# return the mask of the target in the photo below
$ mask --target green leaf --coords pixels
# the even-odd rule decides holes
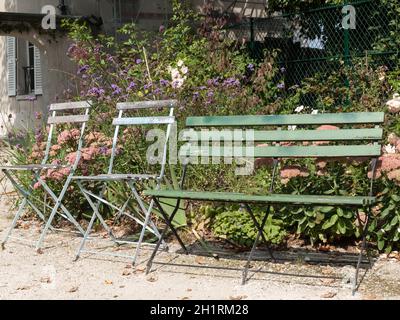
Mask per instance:
[[[322,229],[325,230],[331,227],[336,223],[339,218],[339,216],[335,214],[336,215],[332,215],[330,219],[323,224]]]
[[[384,248],[385,244],[385,240],[381,238],[381,239],[378,240],[378,248],[380,251]]]
[[[325,206],[323,207],[318,207],[318,210],[323,213],[327,213],[333,210],[335,208],[331,206]]]
[[[392,196],[391,194],[391,197],[395,202],[399,202],[400,200],[400,196],[396,195],[397,194],[393,194]]]
[[[339,220],[337,227],[338,225],[338,229],[341,234],[345,234],[346,232],[346,225],[344,221],[343,220]]]
[[[397,215],[395,216],[394,217],[390,223],[390,227],[391,225],[392,227],[396,225],[397,225],[399,220]]]

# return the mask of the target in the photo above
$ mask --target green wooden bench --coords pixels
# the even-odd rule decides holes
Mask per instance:
[[[353,291],[356,290],[359,269],[366,246],[366,240],[371,206],[376,202],[373,192],[373,184],[378,156],[381,156],[381,142],[384,130],[380,127],[384,120],[384,113],[348,113],[305,115],[265,115],[189,117],[186,122],[187,128],[198,133],[204,128],[227,129],[254,129],[254,158],[273,158],[272,182],[269,191],[262,195],[255,195],[240,193],[197,191],[183,190],[187,165],[184,164],[180,190],[146,190],[145,194],[152,197],[166,222],[162,235],[147,264],[147,273],[151,270],[152,263],[160,245],[169,228],[179,242],[185,253],[189,253],[187,249],[171,222],[179,206],[181,200],[228,202],[240,203],[245,207],[258,230],[258,234],[248,257],[243,273],[243,285],[246,281],[248,269],[257,245],[261,239],[268,245],[263,231],[272,204],[309,205],[321,205],[358,207],[364,207],[368,213],[368,219],[364,225],[362,237],[362,246],[357,265]],[[345,196],[336,196],[278,194],[274,193],[275,180],[280,160],[290,158],[330,158],[333,157],[367,157],[372,159],[372,169],[374,173],[371,179],[369,195]],[[184,156],[210,156],[211,143],[205,147],[194,144],[185,149]],[[177,207],[169,217],[160,204],[160,198],[177,199]],[[266,204],[266,211],[261,223],[257,221],[251,209],[250,204]],[[339,130],[315,130],[320,125],[338,125]],[[204,135],[204,130],[201,136],[211,138],[218,136],[218,132],[212,131]],[[287,130],[289,126],[297,126],[297,130]],[[224,154],[222,149],[217,153]],[[305,146],[302,142],[309,142]],[[319,141],[324,143],[312,143]]]

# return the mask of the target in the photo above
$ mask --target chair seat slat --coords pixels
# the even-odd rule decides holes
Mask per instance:
[[[303,195],[283,194],[253,195],[241,193],[221,192],[184,191],[180,190],[145,190],[144,194],[161,198],[165,198],[213,201],[257,203],[283,203],[302,204],[325,205],[340,205],[344,206],[349,205],[362,206],[372,204],[377,201],[375,197],[363,196],[337,196],[315,195]]]

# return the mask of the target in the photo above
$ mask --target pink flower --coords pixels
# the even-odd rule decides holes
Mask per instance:
[[[75,152],[71,152],[73,153],[69,153],[65,158],[66,161],[71,165],[73,165],[75,162],[77,157],[77,153]]]
[[[315,130],[338,130],[340,129],[336,126],[330,125],[323,125],[319,127]],[[327,141],[316,141],[315,140],[314,145],[322,145],[329,144],[329,142]]]
[[[72,137],[70,132],[69,130],[65,130],[61,132],[57,138],[57,141],[59,145],[62,145],[66,143],[71,140]]]
[[[91,147],[87,148],[83,148],[82,151],[82,158],[87,161],[93,160],[95,156],[99,154],[99,149],[94,147]]]
[[[41,186],[41,183],[40,182],[36,182],[33,187],[34,190],[38,190]]]
[[[286,166],[280,171],[281,181],[283,184],[287,184],[288,183],[290,179],[298,177],[307,177],[310,175],[309,174],[308,170],[300,167],[300,166],[293,165],[291,166]]]
[[[398,169],[393,171],[392,171],[387,174],[388,179],[399,183],[400,181],[400,169]]]

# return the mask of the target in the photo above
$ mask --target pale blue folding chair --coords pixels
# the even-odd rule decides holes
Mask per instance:
[[[57,230],[51,226],[57,213],[75,226],[79,233],[84,234],[84,230],[82,228],[70,212],[62,203],[62,201],[69,187],[79,163],[81,156],[81,151],[86,125],[89,120],[89,113],[91,105],[89,101],[80,101],[78,102],[72,102],[53,104],[49,107],[50,115],[48,118],[49,131],[43,161],[39,164],[14,165],[0,166],[0,169],[8,179],[22,198],[18,211],[15,215],[10,227],[1,244],[2,250],[9,239],[19,240],[23,242],[32,243],[26,239],[12,236],[12,232],[16,226],[18,221],[24,213],[27,207],[31,207],[36,214],[45,224],[39,239],[36,243],[36,249],[41,253],[44,240],[49,229]],[[48,163],[51,147],[53,144],[53,137],[56,125],[68,125],[66,124],[80,126],[80,134],[77,142],[76,155],[76,161],[71,165],[56,165]],[[69,167],[70,171],[66,178],[62,189],[59,195],[56,195],[48,185],[41,177],[41,172],[51,169],[61,169]],[[34,196],[33,187],[38,182],[44,190],[46,195],[53,201],[54,206],[49,205],[47,202]],[[32,174],[32,183],[27,187],[19,180],[17,173],[23,171],[30,171]],[[52,210],[48,218],[42,210],[38,208],[37,203],[41,204],[46,208]]]
[[[154,203],[152,200],[147,207],[137,187],[145,182],[153,181],[158,189],[164,176],[166,164],[168,147],[168,141],[171,134],[172,127],[175,122],[174,112],[174,108],[177,104],[177,100],[161,100],[157,101],[129,102],[117,104],[118,117],[113,120],[113,125],[115,125],[115,129],[108,173],[94,176],[79,176],[73,177],[90,206],[93,211],[89,224],[76,254],[75,260],[78,260],[82,253],[94,254],[132,259],[134,265],[136,261],[142,244],[153,245],[153,243],[144,241],[146,231],[150,232],[159,239],[161,236],[157,228],[151,219],[151,215]],[[162,151],[159,174],[137,173],[114,173],[114,164],[117,151],[117,144],[121,126],[148,126],[151,125],[167,125]],[[117,219],[123,216],[133,219],[141,228],[140,234],[137,241],[118,239],[104,220],[99,210],[100,205],[105,205],[115,210],[117,214],[113,217]],[[85,249],[86,241],[95,238],[89,236],[97,219],[107,232],[111,241],[117,245],[126,244],[134,245],[136,248],[134,255],[120,254],[115,252],[102,250],[91,250]],[[106,191],[110,182],[116,182],[125,184],[129,188],[130,195],[121,207],[113,203],[106,199]],[[123,114],[128,111],[143,111],[143,109],[169,109],[168,115],[164,116],[138,117],[127,117]],[[100,193],[96,194],[83,185],[85,183],[96,182],[101,184]],[[135,215],[127,211],[128,203],[133,200],[137,203],[139,211]]]

